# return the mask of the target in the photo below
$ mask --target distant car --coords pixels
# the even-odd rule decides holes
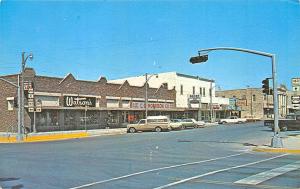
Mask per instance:
[[[182,118],[181,123],[184,129],[187,128],[196,128],[197,126],[197,125],[194,120],[195,119],[183,119]]]
[[[280,119],[278,120],[278,124],[280,131],[282,131],[295,130],[300,131],[300,115],[296,115],[292,114],[294,115],[287,115],[285,119]],[[264,121],[264,125],[270,127],[274,132],[274,120],[272,119],[268,120],[266,120]]]
[[[148,116],[147,119],[142,119],[136,124],[128,124],[127,127],[127,132],[132,133],[134,133],[138,131],[154,131],[158,132],[165,131],[169,131],[171,130],[170,121],[167,116]]]
[[[239,118],[236,116],[230,116],[229,118],[225,119],[220,119],[219,123],[221,124],[232,123],[239,123],[237,124],[242,123],[248,122],[247,121],[247,120],[243,118]]]
[[[183,126],[180,119],[171,119],[170,125],[173,131],[174,130],[180,130],[185,128]]]

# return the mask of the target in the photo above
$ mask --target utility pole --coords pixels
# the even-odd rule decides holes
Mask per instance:
[[[213,113],[212,100],[212,80],[210,83],[210,88],[209,92],[210,98],[210,114],[211,116],[210,115],[211,121],[212,124],[213,120]]]
[[[148,114],[148,73],[146,73],[145,76],[145,120],[147,118]]]
[[[148,77],[148,73],[146,73],[145,76],[145,114],[146,118],[145,116],[146,119],[148,115],[148,82],[154,75],[157,76],[157,74],[153,74]]]
[[[24,74],[26,62],[29,57],[31,61],[33,58],[33,54],[31,53],[27,56],[25,58],[25,52],[22,52],[22,56],[21,71],[21,76],[20,93],[20,112],[20,128],[18,128],[18,132],[17,141],[23,141],[23,135],[25,127],[24,124],[24,105]]]

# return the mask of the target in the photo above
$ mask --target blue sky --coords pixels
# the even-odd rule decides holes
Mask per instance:
[[[300,77],[300,3],[295,0],[236,0],[153,1],[28,1],[14,1],[2,0],[0,4],[0,75],[16,73],[20,70],[21,51],[34,52],[34,61],[26,63],[29,67],[33,67],[39,75],[57,76],[63,77],[70,72],[78,79],[91,80],[96,80],[101,76],[105,76],[109,79],[113,79],[150,73],[173,71],[214,79],[222,89],[244,88],[247,84],[254,87],[261,87],[261,81],[266,77],[271,77],[271,62],[268,58],[237,52],[210,52],[208,61],[204,64],[191,65],[188,58],[197,55],[197,49],[221,46],[231,46],[258,50],[276,54],[278,68],[278,81],[290,87],[291,77]]]

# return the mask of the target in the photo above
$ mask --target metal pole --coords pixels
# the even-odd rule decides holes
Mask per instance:
[[[279,131],[280,131],[278,123],[279,112],[278,111],[278,98],[277,83],[277,79],[276,74],[277,76],[276,69],[275,55],[274,55],[270,58],[272,58],[272,72],[273,86],[273,90],[274,108],[274,135],[271,141],[271,146],[277,148],[282,148],[283,146],[282,141],[279,135]]]
[[[35,134],[36,130],[36,111],[34,111],[33,114],[33,131]]]
[[[21,77],[20,94],[20,98],[21,106],[20,104],[21,111],[20,109],[21,113],[21,119],[20,132],[18,141],[22,141],[23,140],[24,126],[25,125],[24,122],[24,76],[25,64],[25,60],[26,62],[24,55],[25,57],[25,52],[22,52],[22,58],[21,73]]]
[[[210,97],[210,112],[211,124],[213,121],[213,115],[212,102],[212,82],[210,82],[210,89],[209,93]]]
[[[279,135],[280,130],[278,124],[278,109],[277,82],[275,56],[274,54],[267,53],[253,50],[240,48],[230,47],[214,47],[216,48],[212,48],[202,49],[198,51],[199,55],[200,55],[201,52],[205,52],[207,53],[211,51],[220,50],[227,50],[244,52],[263,56],[268,57],[272,59],[272,74],[273,84],[273,88],[274,112],[274,135],[271,142],[271,146],[274,147],[282,147],[282,141]]]
[[[251,87],[250,91],[251,89],[251,118],[253,121],[253,92]]]
[[[22,141],[21,125],[21,106],[20,108],[21,104],[20,85],[20,74],[18,74],[18,84],[17,91],[18,95],[17,93],[18,99],[18,126],[17,131],[18,129],[17,134],[17,140],[18,142]]]
[[[86,123],[87,115],[87,106],[85,106],[85,131],[87,131]]]
[[[147,118],[148,114],[148,88],[147,90],[148,86],[148,75],[146,72],[145,77],[145,118]]]
[[[198,121],[201,121],[202,120],[201,107],[201,96],[199,93],[199,104],[198,117]]]

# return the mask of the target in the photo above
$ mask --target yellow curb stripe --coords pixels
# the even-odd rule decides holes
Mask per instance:
[[[86,132],[82,132],[78,133],[65,133],[59,134],[43,135],[29,136],[25,138],[24,137],[24,142],[36,142],[45,141],[62,140],[68,139],[81,138],[87,137],[90,135]]]
[[[16,137],[17,136],[12,136],[8,137],[4,136],[0,136],[0,143],[13,143],[17,142]]]
[[[300,154],[300,149],[293,149],[277,148],[279,149],[273,148],[254,148],[253,151],[260,152],[264,152],[279,153],[285,153],[296,154]]]
[[[68,139],[83,138],[91,136],[86,132],[77,132],[75,133],[61,133],[45,135],[38,135],[28,136],[24,138],[23,142],[38,142],[47,141],[64,140]],[[1,136],[0,139],[0,143],[17,143],[16,136],[8,137]]]

